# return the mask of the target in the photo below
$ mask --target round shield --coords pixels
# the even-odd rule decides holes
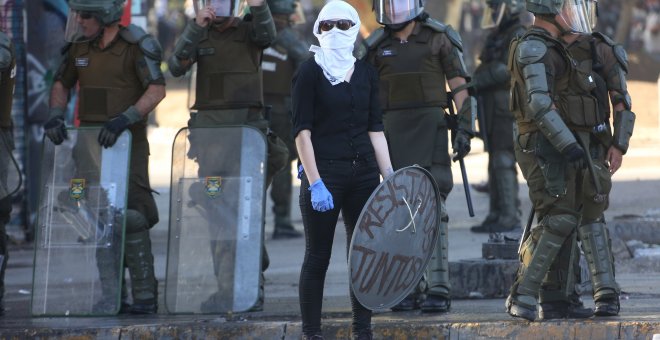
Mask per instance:
[[[429,172],[418,166],[411,166],[400,169],[383,181],[372,194],[362,210],[353,234],[349,251],[349,261],[350,283],[355,295],[362,305],[372,310],[389,308],[399,303],[415,288],[421,278],[432,255],[438,238],[438,224],[440,220],[442,205],[437,185]]]

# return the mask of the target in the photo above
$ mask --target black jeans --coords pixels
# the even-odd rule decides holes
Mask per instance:
[[[324,282],[330,259],[335,230],[340,209],[343,215],[347,238],[347,252],[357,220],[364,205],[379,183],[379,171],[375,159],[371,157],[354,161],[334,160],[317,161],[317,165],[321,178],[333,197],[334,209],[324,212],[314,211],[311,204],[311,193],[308,189],[310,184],[305,175],[302,179],[299,199],[305,234],[306,243],[305,256],[300,274],[299,293],[303,333],[310,336],[321,333],[321,317]],[[350,294],[353,318],[352,329],[354,334],[371,328],[371,311],[360,304],[351,290]]]

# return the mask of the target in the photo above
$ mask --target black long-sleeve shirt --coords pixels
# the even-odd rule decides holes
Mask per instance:
[[[296,136],[302,130],[310,130],[316,160],[345,160],[368,157],[374,154],[374,150],[367,132],[383,131],[382,114],[379,101],[378,74],[372,66],[360,60],[356,61],[354,71],[351,77],[350,83],[343,82],[334,86],[324,77],[322,69],[316,63],[313,57],[301,64],[293,79],[292,95],[293,135]]]

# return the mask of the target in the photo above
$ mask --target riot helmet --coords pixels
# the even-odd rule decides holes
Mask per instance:
[[[375,13],[377,22],[381,24],[389,26],[401,24],[405,24],[419,16],[424,11],[424,0],[373,0],[373,6]]]
[[[562,34],[573,33],[591,33],[592,27],[589,12],[590,3],[594,0],[526,0],[527,10],[538,16],[544,17],[560,29]]]
[[[194,8],[196,14],[202,9],[208,7],[213,8],[216,17],[238,17],[242,15],[246,9],[246,5],[243,1],[239,0],[193,0]]]
[[[523,0],[485,0],[484,13],[483,13],[481,26],[485,29],[499,26],[500,23],[505,22],[518,15],[526,9]]]
[[[296,7],[295,0],[267,0],[268,6],[272,14],[293,14]]]
[[[104,27],[117,22],[121,19],[124,9],[125,0],[69,0],[69,12],[65,29],[65,40],[72,42],[88,41],[99,35]]]

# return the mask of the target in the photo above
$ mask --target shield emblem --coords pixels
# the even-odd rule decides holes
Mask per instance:
[[[122,133],[113,147],[105,149],[98,144],[97,137],[101,128],[68,129],[68,140],[56,147],[49,139],[44,139],[40,183],[44,183],[40,196],[36,231],[31,313],[36,316],[114,315],[119,311],[123,265],[123,241],[131,140],[130,131]]]
[[[250,309],[258,300],[261,269],[261,249],[263,224],[267,146],[265,136],[257,129],[247,126],[226,126],[222,127],[181,129],[175,137],[172,154],[171,203],[165,291],[165,306],[169,313],[191,313],[210,314],[245,311]]]
[[[430,173],[417,165],[400,169],[386,179],[378,186],[364,206],[353,233],[349,250],[350,284],[357,299],[366,307],[373,310],[390,308],[398,303],[410,293],[419,282],[432,255],[439,236],[438,226],[444,206],[435,182]]]
[[[70,180],[70,182],[69,197],[73,200],[79,201],[83,197],[85,189],[85,179],[79,179],[75,178]]]
[[[210,198],[214,198],[220,193],[221,189],[222,177],[218,176],[210,176],[206,177],[205,182],[206,193]]]

